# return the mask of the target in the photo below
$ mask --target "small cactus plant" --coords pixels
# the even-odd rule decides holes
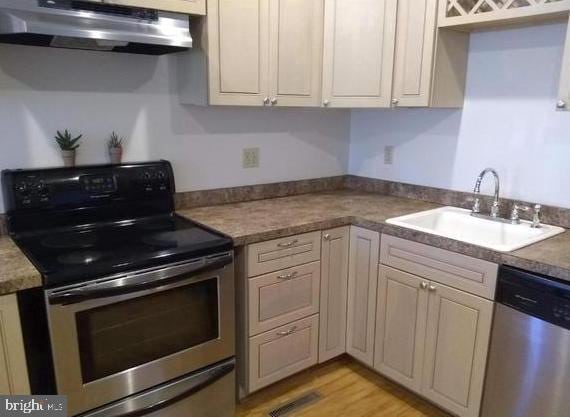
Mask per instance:
[[[113,131],[110,136],[108,142],[108,146],[110,149],[117,148],[122,148],[122,146],[123,138],[118,136],[116,132]]]
[[[122,160],[123,147],[122,142],[123,144],[123,138],[116,133],[112,132],[107,143],[108,147],[111,164],[120,164]]]
[[[55,137],[57,143],[62,151],[74,151],[80,147],[80,142],[79,142],[83,135],[76,136],[78,137],[73,137],[69,131],[66,128],[63,133],[61,131],[57,131],[57,135]]]

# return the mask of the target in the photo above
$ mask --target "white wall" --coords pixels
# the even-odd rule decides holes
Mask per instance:
[[[177,66],[173,57],[161,58],[3,45],[0,49],[0,169],[53,166],[61,164],[60,156],[52,138],[57,129],[69,128],[86,136],[77,158],[80,164],[107,162],[106,137],[113,129],[127,138],[125,160],[132,161],[164,158],[173,161],[179,191],[183,191],[301,179],[346,174],[348,158],[350,115],[349,111],[334,111],[283,109],[205,108],[179,105],[176,93]],[[260,147],[261,168],[245,170],[241,168],[241,152],[243,147]],[[0,196],[0,213],[4,210]]]
[[[473,34],[471,38],[465,106],[463,110],[359,110],[352,113],[351,142],[349,172],[352,174],[464,191],[472,190],[476,177],[481,170],[488,166],[497,168],[501,176],[504,196],[566,207],[570,207],[570,113],[554,111],[566,25],[555,24],[544,26]],[[386,145],[395,145],[394,165],[384,165],[384,149]],[[484,191],[491,193],[491,179]]]

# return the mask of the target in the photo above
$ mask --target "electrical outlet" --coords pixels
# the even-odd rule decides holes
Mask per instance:
[[[254,168],[258,168],[260,164],[260,149],[256,147],[257,148],[243,148],[242,163],[244,169]]]
[[[394,146],[388,145],[390,146],[385,146],[384,151],[384,164],[387,165],[392,165],[394,161]]]

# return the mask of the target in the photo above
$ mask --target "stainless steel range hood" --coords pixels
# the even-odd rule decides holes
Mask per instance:
[[[169,13],[146,9],[118,6],[90,1],[62,0],[0,0],[0,43],[5,43],[118,52],[157,55],[181,51],[193,47],[189,24],[189,17],[183,14]]]

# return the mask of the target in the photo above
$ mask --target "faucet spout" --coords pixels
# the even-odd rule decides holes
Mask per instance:
[[[493,204],[491,210],[491,217],[498,217],[499,213],[499,203],[500,181],[499,176],[496,170],[492,168],[487,168],[481,172],[477,178],[476,183],[474,189],[474,194],[476,195],[475,202],[473,208],[473,213],[480,213],[480,202],[479,197],[481,184],[485,176],[489,173],[493,175],[495,182],[495,188],[494,199]]]

